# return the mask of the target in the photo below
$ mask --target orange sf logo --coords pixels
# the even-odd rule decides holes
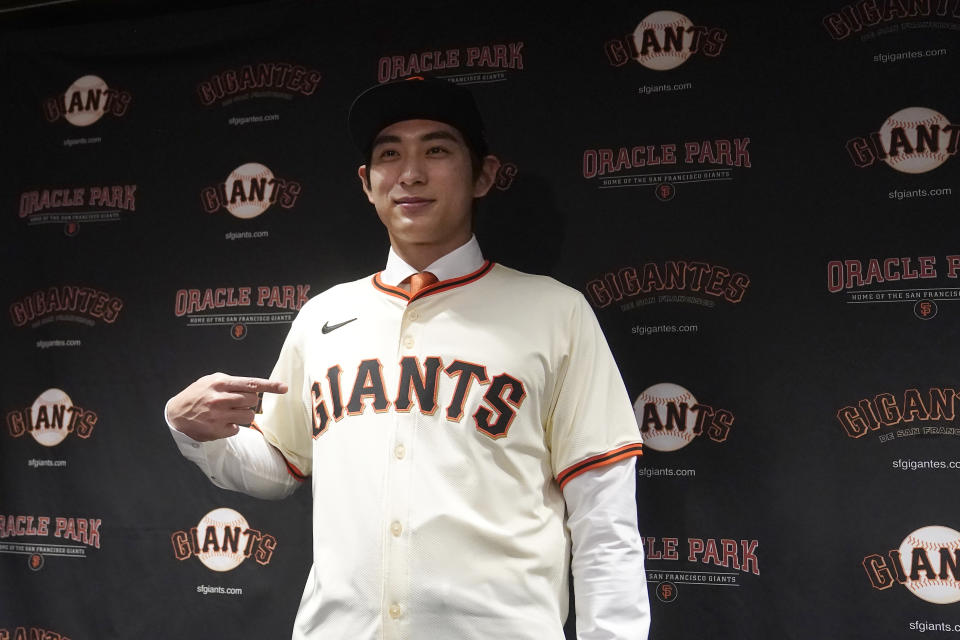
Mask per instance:
[[[926,316],[930,315],[932,311],[932,306],[930,302],[920,302],[919,308],[921,315]]]

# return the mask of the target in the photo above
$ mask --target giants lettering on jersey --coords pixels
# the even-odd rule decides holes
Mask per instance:
[[[312,434],[316,439],[328,429],[330,420],[339,421],[346,415],[359,416],[370,406],[377,413],[387,412],[392,404],[396,411],[406,413],[411,411],[415,402],[423,415],[434,415],[440,406],[437,395],[440,371],[457,382],[445,410],[445,418],[452,422],[459,422],[463,418],[466,399],[474,383],[487,387],[481,404],[472,415],[477,430],[494,439],[505,437],[526,395],[523,382],[503,372],[490,379],[485,366],[454,359],[446,368],[441,358],[434,356],[427,357],[422,365],[415,355],[401,358],[398,390],[392,402],[387,397],[383,375],[383,364],[377,359],[365,359],[359,363],[352,387],[345,397],[342,379],[343,369],[338,365],[330,366],[323,380],[314,380],[311,384],[312,414]]]

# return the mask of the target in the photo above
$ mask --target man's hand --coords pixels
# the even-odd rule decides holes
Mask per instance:
[[[167,406],[167,418],[173,427],[196,441],[209,441],[233,436],[238,432],[240,424],[249,424],[253,422],[259,399],[258,393],[265,392],[283,394],[289,389],[285,383],[256,378],[231,376],[221,373],[215,373],[200,378],[171,399]]]

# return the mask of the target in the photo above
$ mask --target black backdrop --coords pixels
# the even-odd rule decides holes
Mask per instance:
[[[176,450],[162,421],[162,404],[179,389],[207,371],[267,375],[302,296],[382,268],[386,237],[360,190],[344,122],[350,101],[361,89],[392,76],[437,75],[470,85],[485,113],[493,147],[505,164],[496,189],[482,202],[477,232],[487,257],[524,270],[549,274],[586,293],[596,310],[650,439],[638,473],[640,531],[646,537],[653,638],[895,638],[960,631],[956,481],[960,462],[955,396],[957,327],[957,175],[952,120],[960,118],[953,64],[960,53],[957,1],[901,2],[825,0],[792,4],[683,2],[669,6],[630,2],[553,6],[512,3],[340,3],[274,2],[2,34],[2,298],[10,313],[2,328],[4,429],[0,437],[0,638],[287,637],[310,561],[309,488],[277,504],[213,488]],[[230,508],[276,547],[262,546],[230,571],[213,571],[183,543],[207,513]],[[209,199],[237,168],[270,169],[278,198],[255,217],[243,220]],[[703,420],[658,431],[655,396]],[[668,33],[685,32],[680,53],[656,50],[666,43]],[[69,426],[52,429],[58,409]]]

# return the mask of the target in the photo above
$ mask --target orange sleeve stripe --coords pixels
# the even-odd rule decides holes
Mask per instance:
[[[308,476],[303,473],[297,466],[293,464],[284,456],[283,457],[288,472],[292,477],[299,482],[304,482]],[[263,434],[262,430],[255,423],[251,423],[250,427]],[[264,438],[272,447],[274,445]],[[282,451],[279,452],[283,455]]]
[[[642,443],[633,443],[612,451],[589,458],[573,465],[564,470],[557,475],[557,480],[561,489],[573,478],[589,470],[594,469],[636,456],[642,456]]]

